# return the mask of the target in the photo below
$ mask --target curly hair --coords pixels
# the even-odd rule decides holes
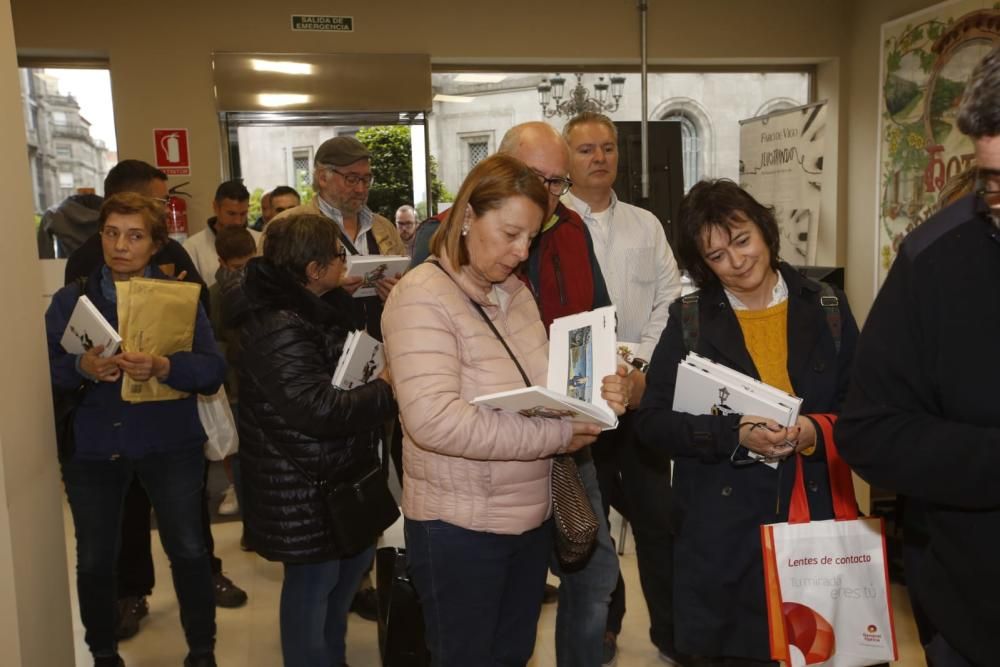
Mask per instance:
[[[974,139],[990,136],[1000,135],[1000,46],[992,50],[975,68],[966,87],[958,115],[958,126],[961,132]]]

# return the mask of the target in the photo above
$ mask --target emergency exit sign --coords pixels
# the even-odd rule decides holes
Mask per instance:
[[[318,31],[353,32],[353,17],[347,16],[327,16],[305,15],[292,15],[291,20],[291,27],[293,31]]]

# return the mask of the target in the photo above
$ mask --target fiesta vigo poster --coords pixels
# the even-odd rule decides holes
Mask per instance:
[[[740,185],[762,203],[773,208],[779,228],[782,258],[793,265],[815,265],[817,251],[826,123],[826,102],[777,111],[767,115],[741,121],[740,164]]]

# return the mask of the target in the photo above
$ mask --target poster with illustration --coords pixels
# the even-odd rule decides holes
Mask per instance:
[[[740,121],[740,185],[763,204],[773,209],[779,229],[782,259],[794,265],[816,265],[826,126],[826,102],[776,111],[766,115]]]
[[[570,330],[568,340],[568,366],[566,395],[587,402],[591,402],[593,394],[593,354],[592,333],[590,325],[581,328]]]
[[[956,178],[973,166],[972,142],[958,130],[956,119],[965,86],[975,66],[1000,39],[1000,3],[963,0],[942,3],[883,25],[881,43],[878,170],[879,182],[876,246],[876,288],[883,282],[904,236],[936,211],[943,191],[951,190]]]

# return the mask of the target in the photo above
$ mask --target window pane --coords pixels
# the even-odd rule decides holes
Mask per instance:
[[[58,206],[68,197],[77,195],[79,191],[103,194],[103,181],[108,169],[117,162],[116,144],[109,71],[105,69],[61,69],[21,68],[19,77],[25,118],[25,134],[31,171],[36,218],[36,224],[40,222],[46,210]],[[74,248],[73,243],[66,244],[64,239],[52,238],[54,248]]]

